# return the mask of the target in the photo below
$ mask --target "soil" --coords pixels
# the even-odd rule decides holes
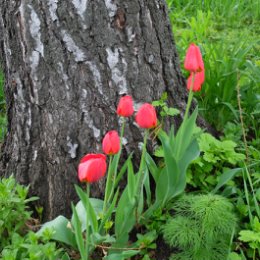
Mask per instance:
[[[168,260],[170,256],[173,252],[173,251],[164,241],[163,237],[161,236],[159,236],[156,242],[157,246],[157,248],[155,254],[155,259],[158,260]]]

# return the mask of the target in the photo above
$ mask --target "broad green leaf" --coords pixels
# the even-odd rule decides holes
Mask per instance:
[[[181,175],[182,172],[181,171],[180,166],[176,160],[174,156],[172,156],[172,159],[171,168],[169,168],[169,175],[168,180],[169,178],[169,184],[168,182],[169,189],[168,187],[169,193],[167,199],[167,201],[175,196],[179,193],[180,185],[182,184]],[[185,188],[186,180],[186,179],[185,178],[184,186]]]
[[[173,152],[174,145],[175,147],[175,140],[176,142],[175,138],[176,140],[174,132],[174,126],[172,126],[169,133],[168,140],[169,140],[169,144]]]
[[[109,168],[107,179],[106,182],[106,193],[109,197],[113,196],[114,192],[115,192],[115,188],[114,181],[117,176],[118,165],[121,153],[121,149],[120,148],[120,152],[111,157],[110,156],[110,160],[112,158],[111,162],[109,166],[110,170]]]
[[[141,251],[137,250],[126,250],[128,251],[124,251],[119,253],[114,253],[103,258],[105,260],[122,260],[131,258],[131,257],[136,255]]]
[[[128,258],[133,256],[139,253],[141,251],[137,250],[127,250],[125,251],[124,251],[121,253],[123,256]]]
[[[120,180],[121,180],[127,169],[129,161],[131,161],[133,153],[131,153],[128,158],[124,163],[116,178],[115,185],[114,189],[115,188],[117,187]]]
[[[103,207],[104,201],[99,199],[93,198],[89,198],[90,203],[92,206],[94,211],[95,211],[97,218],[98,219],[100,219],[101,214],[102,216],[103,211]]]
[[[198,144],[195,138],[190,144],[186,149],[186,151],[184,151],[183,156],[179,162],[176,162],[176,170],[180,171],[178,173],[179,178],[177,183],[175,184],[174,188],[175,190],[171,192],[171,198],[180,194],[183,192],[184,192],[186,185],[186,175],[187,169],[191,162],[199,156],[200,152]]]
[[[164,135],[161,135],[161,133],[159,133],[159,138],[162,144],[164,151],[164,155],[166,167],[168,181],[169,181],[167,189],[173,185],[177,183],[179,178],[178,173],[177,171],[176,173],[176,161],[174,157],[174,155],[169,142],[169,137]]]
[[[240,240],[244,242],[256,242],[260,243],[260,232],[254,232],[250,230],[243,230],[239,232],[239,240]]]
[[[135,221],[139,222],[140,221],[140,217],[143,211],[144,205],[144,185],[141,185],[141,190],[137,191],[138,192],[136,197],[137,203],[137,212],[135,214],[135,218],[137,218],[137,217],[139,218]],[[148,171],[147,172],[148,174]]]
[[[169,180],[168,173],[166,169],[166,167],[164,167],[156,184],[156,204],[159,205],[159,201],[162,204],[167,201],[167,199],[169,196]]]
[[[147,206],[149,207],[151,204],[151,191],[150,184],[150,180],[148,172],[148,169],[146,165],[145,170],[146,172],[144,181],[144,185],[146,193],[146,198]]]
[[[82,223],[82,231],[86,230],[86,211],[85,206],[84,206],[82,201],[80,200],[75,207],[81,223]],[[97,220],[99,220],[103,212],[103,204],[104,204],[103,200],[98,199],[94,198],[90,198],[89,200],[95,212]],[[73,224],[75,220],[74,221],[75,216],[73,214],[71,220]]]
[[[118,189],[114,196],[113,200],[111,204],[108,208],[108,209],[105,214],[102,218],[102,219],[101,223],[99,227],[99,231],[100,233],[103,228],[107,220],[109,220],[112,214],[115,210],[115,207],[117,200],[119,192],[119,189]]]
[[[97,245],[103,243],[111,243],[109,244],[116,242],[115,238],[111,236],[108,234],[102,236],[102,235],[99,234],[101,233],[95,233],[91,235],[92,237],[91,242],[92,240],[94,244]]]
[[[98,230],[98,225],[97,216],[95,212],[91,203],[90,204],[90,200],[87,195],[80,187],[76,186],[75,185],[76,191],[82,202],[88,214],[89,219],[93,232],[97,232]]]
[[[82,231],[81,229],[82,232],[86,230],[86,211],[85,207],[82,202],[83,201],[79,201],[76,206],[75,208],[75,212],[76,211],[81,224],[81,227]],[[71,222],[74,227],[75,224],[75,214],[73,213],[71,218]]]
[[[255,216],[252,224],[252,226],[253,230],[259,233],[260,233],[260,223],[258,218],[256,217]]]
[[[68,254],[66,253],[65,252],[61,258],[61,260],[70,260],[70,258]]]
[[[157,181],[159,177],[160,172],[160,168],[158,168],[156,164],[152,158],[149,154],[150,153],[146,153],[146,158],[145,156],[146,162],[146,164],[148,168],[150,173],[151,173],[155,182],[157,182]]]
[[[106,256],[102,259],[107,260],[123,260],[127,258],[122,255],[123,254],[118,253],[114,253],[112,254],[111,254],[107,256]]]
[[[238,254],[234,252],[233,252],[229,254],[228,259],[229,260],[243,260],[243,258]]]
[[[128,239],[128,234],[132,229],[135,223],[135,216],[134,212],[135,207],[135,203],[133,200],[129,200],[128,189],[128,184],[122,194],[117,206],[115,218],[115,229],[116,239],[118,240],[122,240],[126,242]]]
[[[198,112],[198,107],[196,107],[196,108],[190,117],[185,121],[183,121],[177,133],[175,141],[175,144],[173,148],[174,153],[177,159],[177,160],[182,157],[184,152],[190,144],[192,136],[194,135],[194,130],[196,126],[196,120]]]
[[[80,251],[81,259],[89,259],[87,257],[86,249],[84,245],[85,244],[84,242],[83,235],[81,229],[81,224],[74,205],[72,205],[72,210],[75,217],[74,226],[75,232],[75,236],[79,252]]]
[[[58,216],[58,217],[51,221],[45,223],[37,233],[37,235],[39,235],[41,236],[43,232],[47,229],[50,229],[55,231],[52,238],[53,239],[60,242],[64,243],[73,247],[73,248],[77,248],[77,246],[74,234],[70,226],[70,223],[68,219],[63,216]]]
[[[127,187],[129,199],[130,201],[134,199],[135,194],[136,190],[136,179],[134,174],[133,165],[131,161],[131,159],[128,163],[128,179],[127,177],[128,185]]]

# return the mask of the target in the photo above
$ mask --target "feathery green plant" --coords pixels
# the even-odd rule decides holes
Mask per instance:
[[[167,243],[178,250],[178,252],[172,255],[170,259],[175,260],[222,260],[227,259],[231,242],[236,226],[236,217],[233,211],[233,205],[225,198],[218,195],[209,194],[207,195],[186,195],[182,197],[173,204],[174,215],[163,228],[163,236]]]

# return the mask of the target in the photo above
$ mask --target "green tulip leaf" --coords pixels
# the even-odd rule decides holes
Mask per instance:
[[[65,252],[61,258],[61,260],[70,260],[70,258],[68,254],[66,253]]]
[[[131,161],[131,159],[128,163],[128,171],[127,182],[128,184],[127,188],[129,197],[129,200],[133,200],[135,195],[136,189],[136,176],[134,174],[133,165]]]
[[[122,260],[131,258],[131,257],[136,255],[140,252],[137,250],[127,250],[129,251],[125,251],[118,253],[114,253],[103,258],[105,260]]]
[[[80,254],[82,258],[83,259],[88,259],[87,252],[87,251],[84,245],[84,240],[82,232],[81,223],[75,207],[76,206],[72,205],[72,209],[75,221],[74,222],[75,236],[78,248],[79,252],[80,250]]]
[[[147,168],[148,166],[149,171],[151,174],[155,182],[157,182],[158,179],[161,171],[160,167],[159,169],[156,164],[152,158],[149,154],[150,153],[146,153],[146,157],[145,157]]]
[[[196,106],[196,108],[190,117],[185,121],[183,121],[180,127],[176,136],[175,141],[174,139],[173,151],[175,155],[177,160],[178,160],[183,157],[183,155],[187,149],[191,142],[191,140],[194,134],[194,130],[196,126],[196,120],[198,112],[198,108]]]
[[[85,206],[84,206],[82,201],[80,200],[77,204],[75,208],[79,217],[80,221],[82,224],[82,231],[85,231],[86,229],[86,211]],[[103,212],[103,200],[98,199],[94,198],[90,198],[89,200],[95,212],[95,214],[98,221],[101,217]],[[74,213],[72,216],[71,222],[74,223],[75,219]]]
[[[127,185],[122,194],[117,206],[115,218],[115,232],[117,241],[119,241],[125,244],[128,240],[128,234],[132,229],[135,223],[135,210],[134,212],[135,206],[135,201],[131,199],[129,199],[128,186],[129,185]]]
[[[103,212],[103,201],[96,199],[92,199],[88,198],[87,194],[79,187],[77,186],[75,186],[77,194],[78,194],[82,202],[82,204],[85,208],[85,211],[87,211],[89,218],[89,222],[92,228],[93,232],[97,232],[98,228],[98,215]],[[72,219],[72,223],[74,223],[74,215],[73,213]],[[84,223],[83,217],[82,215],[80,218],[82,217],[82,222],[80,223]],[[94,207],[93,207],[91,202],[95,203],[94,204]],[[97,213],[94,209],[95,206],[95,208],[98,212]],[[85,221],[85,227],[86,225],[86,219]],[[85,215],[85,220],[86,218],[86,213]],[[102,207],[101,205],[102,203]]]
[[[133,152],[132,152],[124,163],[116,178],[115,183],[115,189],[118,185],[119,181],[120,181],[127,170],[129,161],[131,161],[133,154]]]
[[[169,180],[168,173],[165,167],[164,167],[158,180],[156,184],[156,205],[161,205],[163,208],[163,203],[161,202],[165,202],[167,200],[169,193]]]
[[[109,244],[116,242],[116,241],[114,237],[109,235],[110,234],[103,235],[103,236],[98,233],[95,233],[90,236],[92,236],[92,240],[95,245],[97,245],[103,243],[111,243]]]
[[[102,219],[99,227],[99,231],[101,231],[103,228],[105,224],[110,218],[112,214],[115,210],[115,207],[117,200],[119,192],[119,189],[118,189],[113,198],[113,200],[111,204],[105,214]]]
[[[149,175],[148,173],[148,169],[149,168],[145,167],[145,172],[146,170],[144,181],[144,185],[146,194],[146,198],[147,206],[150,207],[152,198],[151,194],[150,181]]]
[[[47,229],[55,230],[54,231],[54,233],[52,239],[66,244],[72,246],[73,248],[77,248],[77,246],[73,231],[72,231],[69,220],[63,216],[58,216],[58,217],[51,221],[45,223],[37,233],[37,234],[41,236],[43,232]]]

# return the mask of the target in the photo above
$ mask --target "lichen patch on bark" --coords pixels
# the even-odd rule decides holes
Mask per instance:
[[[87,9],[88,1],[89,0],[72,0],[72,2],[76,10],[76,11],[80,16],[84,21],[85,19],[85,13]]]

